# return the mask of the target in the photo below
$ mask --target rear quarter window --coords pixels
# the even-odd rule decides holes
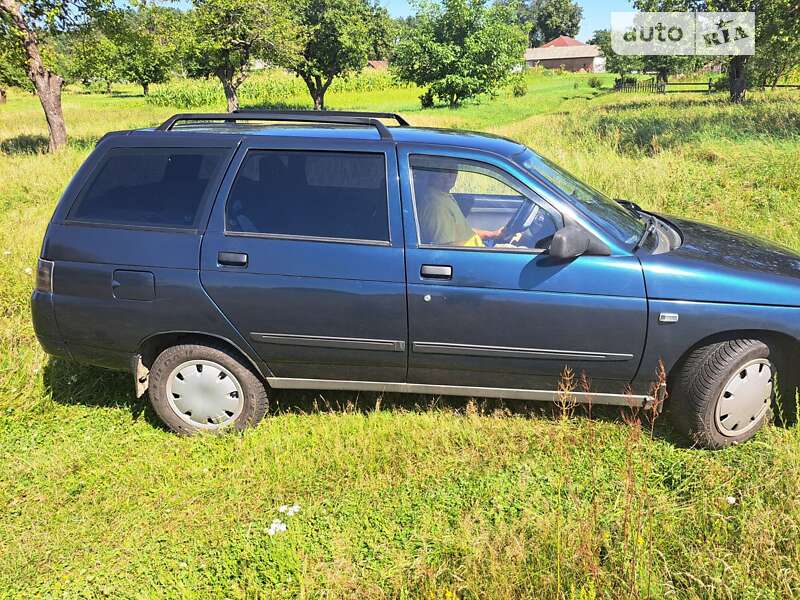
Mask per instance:
[[[67,217],[69,221],[153,227],[186,228],[197,228],[200,210],[208,196],[210,183],[216,179],[222,167],[223,158],[230,151],[220,148],[125,148],[111,150],[101,162],[78,196]]]

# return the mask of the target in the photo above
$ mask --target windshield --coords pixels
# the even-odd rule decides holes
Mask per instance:
[[[590,217],[601,221],[610,228],[612,233],[627,245],[635,244],[646,226],[644,219],[636,215],[630,210],[579,180],[553,163],[529,149],[525,149],[522,158],[522,163],[528,170],[539,174],[566,194],[581,203]]]

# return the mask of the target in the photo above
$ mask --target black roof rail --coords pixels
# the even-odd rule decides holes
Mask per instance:
[[[301,110],[279,110],[263,111],[256,109],[238,109],[233,112],[236,114],[267,113],[273,115],[323,115],[329,115],[345,117],[359,117],[395,120],[399,126],[405,127],[409,127],[410,123],[403,117],[397,113],[385,112],[355,111],[329,111],[325,110],[321,111]]]
[[[307,122],[358,125],[375,127],[378,131],[381,139],[392,139],[391,131],[380,121],[381,118],[394,119],[402,126],[408,126],[408,122],[399,115],[392,113],[366,113],[347,111],[249,111],[235,111],[231,113],[184,113],[174,115],[161,124],[157,129],[161,131],[171,131],[177,122],[192,121],[223,121],[227,122],[250,121],[272,121]]]

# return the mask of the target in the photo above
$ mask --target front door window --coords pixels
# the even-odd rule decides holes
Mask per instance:
[[[418,226],[418,241],[421,246],[502,249],[541,250],[547,247],[557,228],[554,219],[544,207],[521,190],[521,186],[507,175],[491,166],[473,161],[444,157],[413,155],[410,160],[416,213]]]

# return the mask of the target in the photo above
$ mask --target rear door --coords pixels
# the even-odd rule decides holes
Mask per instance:
[[[556,261],[545,252],[552,234],[564,224],[562,209],[534,180],[502,157],[476,151],[405,145],[399,147],[407,243],[408,302],[410,346],[408,382],[422,384],[544,390],[555,390],[564,367],[570,367],[577,378],[584,371],[593,383],[593,390],[621,395],[637,371],[645,340],[647,308],[643,277],[637,258],[625,253],[608,256],[584,256],[568,261]],[[511,240],[505,233],[517,233]]]
[[[208,293],[268,365],[275,378],[404,382],[407,365],[407,322],[403,239],[396,156],[393,144],[379,141],[264,138],[246,141],[235,158],[216,201],[201,252],[201,279]]]

